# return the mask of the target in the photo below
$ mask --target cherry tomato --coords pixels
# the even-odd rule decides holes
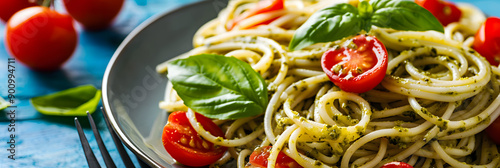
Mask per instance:
[[[255,151],[254,150],[250,156],[249,164],[253,166],[262,168],[266,168],[268,163],[268,157],[270,156],[271,146],[265,146],[257,148]],[[277,157],[276,164],[275,168],[300,168],[303,166],[300,166],[297,162],[287,155],[280,151]]]
[[[392,162],[384,164],[381,168],[413,168],[412,166],[404,162],[400,162],[394,161],[396,162]]]
[[[13,56],[21,62],[33,69],[46,71],[58,69],[65,62],[70,58],[76,47],[77,41],[77,34],[74,28],[72,18],[68,15],[61,14],[46,7],[38,6],[34,6],[22,10],[13,15],[11,19],[7,22],[5,39],[7,48],[11,54]]]
[[[85,29],[94,31],[99,30],[105,29],[105,28],[109,27],[113,20],[117,15],[120,11],[123,5],[124,0],[63,0],[66,9],[71,16],[80,23],[82,24]]]
[[[448,1],[440,0],[415,0],[415,2],[429,11],[441,22],[441,24],[445,26],[453,22],[457,22],[460,20],[462,13],[458,7],[454,4]]]
[[[484,23],[475,35],[475,39],[473,44],[473,48],[479,53],[487,59],[490,63],[492,65],[498,66],[500,62],[500,33],[499,35],[500,29],[500,18],[496,17],[488,17]]]
[[[33,2],[30,2],[30,0],[0,0],[0,18],[3,22],[7,22],[12,15],[18,11],[25,8],[33,6],[36,6],[37,4]]]
[[[352,39],[352,42],[345,46],[337,48],[331,49],[324,53],[321,60],[321,64],[324,72],[325,72],[332,82],[343,90],[349,92],[362,93],[372,89],[382,81],[386,73],[388,61],[388,54],[385,47],[376,37],[372,36],[358,35]]]
[[[172,112],[169,116],[168,122],[164,128],[162,136],[163,145],[169,154],[180,163],[188,166],[192,166],[196,167],[201,166],[205,166],[215,162],[224,154],[227,148],[222,146],[217,146],[212,143],[201,138],[201,137],[194,129],[189,122],[188,118],[186,116],[186,112],[182,111]],[[196,113],[196,118],[205,130],[215,136],[224,137],[224,134],[218,126],[209,119],[200,114]]]
[[[228,30],[230,30],[237,26],[241,21],[252,16],[258,15],[259,14],[271,12],[279,10],[284,9],[284,1],[282,0],[260,0],[256,5],[256,6],[242,13],[242,14],[230,21],[228,27],[227,25]],[[277,18],[271,18],[271,19],[249,25],[247,25],[243,27],[238,27],[241,29],[245,29],[253,27],[260,25],[267,24],[271,22]]]
[[[486,128],[486,130],[485,130],[488,136],[495,144],[500,145],[500,117],[497,118],[497,119]]]

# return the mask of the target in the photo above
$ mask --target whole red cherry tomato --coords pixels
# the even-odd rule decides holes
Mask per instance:
[[[253,151],[251,155],[250,154],[249,162],[252,166],[262,168],[266,168],[268,163],[268,159],[270,155],[271,146],[262,146],[264,147],[260,147]],[[277,157],[275,168],[300,168],[303,166],[300,166],[297,162],[287,155],[280,151]]]
[[[229,22],[228,26],[227,24],[227,29],[230,30],[239,25],[239,23],[247,18],[260,14],[267,13],[279,10],[284,9],[284,1],[282,0],[261,0],[252,8],[244,12],[240,15]],[[272,18],[268,20],[263,20],[262,22],[258,22],[248,25],[244,26],[240,26],[237,28],[241,29],[245,29],[253,27],[264,24],[267,24],[271,22],[277,18]]]
[[[490,17],[486,19],[486,20],[478,31],[475,35],[475,39],[473,44],[473,48],[488,60],[492,66],[493,65],[498,66],[500,62],[500,18],[496,17]]]
[[[7,23],[6,34],[5,38],[6,42],[6,47],[15,58],[29,67],[36,70],[57,70],[66,61],[70,58],[76,47],[77,41],[77,34],[74,28],[72,18],[68,15],[61,14],[46,7],[38,6],[34,6],[22,10],[13,15]]]
[[[109,27],[113,20],[117,15],[120,11],[123,5],[124,0],[64,0],[64,5],[69,14],[76,20],[83,25],[84,28],[88,30],[93,30],[93,31],[105,29],[105,28]]]
[[[413,168],[412,166],[404,162],[400,162],[394,161],[396,162],[392,162],[384,164],[381,168]]]
[[[415,2],[429,11],[441,22],[441,24],[445,26],[453,22],[457,22],[460,20],[462,13],[458,7],[454,4],[448,1],[442,0],[415,0]]]
[[[488,136],[495,144],[500,145],[500,117],[497,118],[497,119],[486,128],[486,130],[485,130]]]
[[[29,1],[31,0],[0,0],[0,18],[3,22],[7,22],[12,15],[18,11],[25,8],[38,5],[34,2]]]
[[[324,53],[321,60],[322,69],[325,72],[332,82],[343,90],[349,92],[362,93],[372,89],[382,81],[386,73],[388,62],[388,54],[385,47],[376,37],[372,36],[358,35],[352,39],[352,42],[347,46],[331,49]]]
[[[175,160],[184,165],[197,167],[201,166],[205,166],[215,162],[224,154],[227,149],[226,147],[214,145],[214,144],[201,138],[199,134],[194,129],[189,122],[185,111],[178,111],[170,114],[168,118],[168,122],[164,128],[162,136],[162,141],[165,149]],[[224,134],[220,128],[211,120],[196,112],[196,119],[206,131],[210,132],[213,136],[224,137]]]

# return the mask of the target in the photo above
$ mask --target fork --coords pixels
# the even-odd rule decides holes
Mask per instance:
[[[94,154],[90,146],[77,117],[75,117],[75,123],[85,155],[89,168],[99,168],[101,167]],[[102,156],[105,163],[106,167],[111,168],[117,168],[114,162],[110,156],[108,151],[103,141],[92,117],[87,110],[87,116],[95,137]],[[111,127],[107,118],[107,116],[103,108],[101,106],[101,111],[105,119],[106,124],[109,131],[116,147],[126,167],[127,168],[135,168],[135,167],[129,156],[125,150],[123,145],[116,134]],[[142,166],[143,164],[140,159],[138,159]]]

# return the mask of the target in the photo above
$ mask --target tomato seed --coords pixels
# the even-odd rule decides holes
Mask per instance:
[[[195,148],[195,144],[193,139],[191,139],[189,143],[190,147]]]
[[[209,149],[210,148],[207,142],[205,140],[204,142],[203,140],[202,145],[205,149]]]
[[[183,137],[180,139],[180,142],[185,145],[187,144],[187,139]]]

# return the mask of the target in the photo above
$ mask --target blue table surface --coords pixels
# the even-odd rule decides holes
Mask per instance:
[[[115,50],[128,33],[145,20],[153,16],[199,0],[126,0],[121,12],[116,19],[114,24],[109,29],[98,32],[90,32],[83,30],[77,23],[78,39],[78,46],[71,59],[60,70],[53,72],[36,72],[17,62],[15,70],[16,90],[15,94],[17,106],[15,116],[15,132],[9,132],[8,129],[11,122],[6,110],[0,111],[0,167],[87,167],[87,165],[74,123],[74,117],[45,116],[37,112],[29,102],[30,98],[85,84],[92,84],[100,89],[105,69]],[[5,29],[4,23],[0,23],[0,82],[0,95],[5,99],[8,95],[8,73],[7,62],[10,57],[6,50],[4,43]],[[118,167],[124,167],[107,129],[101,112],[97,111],[93,115],[102,137],[111,155]],[[496,10],[500,3],[496,0],[455,0],[455,2],[466,2],[473,3],[489,15],[500,16],[500,11]],[[79,117],[93,150],[101,165],[105,166],[87,120],[85,117]],[[9,159],[10,151],[10,137],[11,133],[15,134],[15,160]],[[64,12],[61,1],[56,1],[55,9]],[[128,151],[136,167],[139,167],[139,163],[132,152]]]

